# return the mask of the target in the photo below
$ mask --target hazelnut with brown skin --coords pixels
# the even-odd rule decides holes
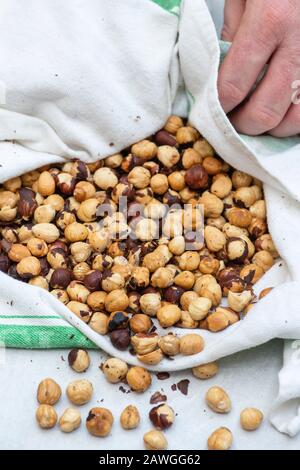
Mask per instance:
[[[51,276],[50,281],[50,286],[54,289],[66,289],[67,287],[70,283],[72,278],[71,272],[67,269],[61,268],[59,268],[54,270]]]
[[[83,380],[77,380],[72,382],[67,386],[66,393],[68,398],[73,404],[77,405],[81,405],[85,404],[90,401],[93,393],[93,387],[91,383],[87,380],[85,379],[81,379]]]
[[[185,183],[191,188],[196,190],[205,188],[208,183],[208,175],[204,168],[201,164],[196,164],[198,165],[194,165],[187,170],[185,176]]]
[[[43,380],[42,380],[39,385],[37,391],[37,399],[40,404],[53,405],[58,402],[61,396],[61,389],[59,385],[52,379],[51,378],[47,378]]]
[[[223,388],[215,386],[209,389],[206,393],[205,398],[207,404],[211,409],[217,413],[222,413],[220,414],[228,413],[231,409],[231,401],[228,395]]]
[[[125,379],[126,376],[128,371],[128,367],[126,363],[123,361],[117,358],[110,358],[105,361],[101,368],[107,380],[111,383],[117,383]]]
[[[231,431],[227,428],[223,427],[220,427],[211,434],[207,442],[209,451],[210,450],[229,450],[232,445],[233,438],[232,435]]]
[[[38,407],[38,408],[36,412],[36,419],[39,425],[42,429],[48,429],[52,428],[56,425],[57,421],[57,414],[55,410],[51,405],[43,404]]]
[[[156,429],[160,430],[161,431],[166,429],[170,427],[173,423],[175,419],[175,415],[174,411],[169,405],[165,404],[160,404],[150,410],[149,415],[150,420]]]
[[[151,376],[147,370],[142,367],[136,366],[132,366],[126,375],[126,379],[128,384],[133,391],[141,393],[146,391],[150,386],[152,381]]]
[[[112,413],[108,409],[99,407],[95,407],[90,410],[88,416],[86,420],[86,426],[89,433],[94,436],[99,437],[106,437],[110,433],[114,420]]]
[[[110,314],[108,321],[108,329],[109,331],[113,331],[117,329],[122,329],[126,328],[128,324],[129,318],[127,313],[123,311],[115,311]]]
[[[79,373],[84,372],[87,370],[90,364],[90,359],[89,355],[87,351],[83,349],[73,349],[69,352],[68,357],[68,362],[70,367],[75,371]]]
[[[138,410],[136,406],[132,405],[128,405],[122,412],[120,416],[120,423],[123,429],[128,430],[129,430],[137,428],[140,422],[140,415]]]
[[[115,347],[120,350],[126,350],[128,347],[130,343],[130,333],[128,329],[119,329],[112,331],[110,334],[110,339],[114,347]]]

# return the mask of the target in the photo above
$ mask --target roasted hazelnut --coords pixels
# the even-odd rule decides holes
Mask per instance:
[[[176,327],[186,329],[194,329],[198,327],[198,322],[192,319],[192,318],[188,311],[181,311],[181,316],[180,320],[176,323]]]
[[[174,279],[174,284],[185,290],[188,290],[192,288],[194,284],[195,280],[195,278],[194,274],[189,271],[181,271]],[[181,291],[180,296],[178,300],[180,300],[180,298],[183,293],[183,291]],[[165,299],[169,302],[171,300]]]
[[[212,256],[210,255],[208,256],[200,256],[200,258],[199,271],[203,274],[211,274],[216,275],[220,268],[220,261]]]
[[[162,195],[168,190],[169,185],[167,176],[159,173],[151,177],[150,185],[153,192],[157,194]]]
[[[117,289],[119,290],[123,288],[125,285],[125,281],[123,277],[118,273],[114,273],[108,270],[103,272],[102,279],[102,289],[107,292],[110,292]]]
[[[17,207],[18,215],[24,220],[29,220],[33,215],[38,205],[37,202],[35,198],[35,194],[31,189],[27,188],[20,188],[18,191],[19,195],[19,199],[17,203]],[[15,206],[10,203],[9,207],[11,208]]]
[[[204,230],[204,236],[207,248],[211,251],[213,252],[217,252],[223,249],[224,247],[226,242],[226,238],[224,234],[218,229],[214,227],[210,226],[206,226]]]
[[[246,241],[241,238],[236,237],[232,237],[227,240],[226,247],[226,253],[228,257],[229,260],[239,264],[241,264],[248,258],[249,254],[248,245]]]
[[[185,172],[183,171],[175,171],[168,175],[168,183],[172,190],[176,191],[180,191],[184,189],[186,185],[185,180]]]
[[[172,253],[171,253],[166,245],[159,245],[153,252],[146,254],[143,260],[143,266],[148,268],[150,272],[153,272],[160,267],[164,267],[172,257]]]
[[[222,288],[224,296],[228,295],[228,291],[230,290],[233,292],[241,292],[245,290],[246,284],[240,275],[240,270],[237,268],[229,267],[219,271],[218,276],[218,282]]]
[[[253,217],[251,222],[248,228],[249,233],[252,239],[254,239],[258,238],[263,235],[267,232],[267,225],[266,221],[255,217]]]
[[[240,276],[244,281],[247,285],[252,284],[254,284],[263,276],[264,272],[262,268],[258,265],[253,263],[251,263],[242,268],[240,272]]]
[[[34,236],[43,240],[48,243],[52,243],[56,241],[59,237],[59,231],[55,225],[50,223],[38,223],[32,227],[32,232]]]
[[[251,214],[253,218],[256,218],[264,220],[266,219],[266,204],[264,200],[257,200],[249,209]]]
[[[174,411],[169,405],[165,404],[160,404],[150,410],[149,415],[150,420],[154,426],[156,428],[161,431],[166,429],[170,427],[173,423],[175,419],[175,415]]]
[[[110,188],[114,188],[118,183],[118,178],[113,170],[109,168],[105,167],[101,168],[100,168],[94,173],[93,178],[95,183],[100,189],[105,190],[109,189]]]
[[[94,292],[99,290],[101,285],[102,277],[102,273],[99,271],[90,271],[89,273],[85,275],[84,280],[84,285],[89,291],[90,292]]]
[[[214,411],[218,413],[228,413],[231,409],[231,401],[228,395],[224,389],[220,387],[216,386],[213,386],[206,392],[205,399],[208,406]]]
[[[116,289],[108,293],[105,299],[105,308],[108,312],[119,311],[117,310],[124,311],[128,307],[129,301],[128,297],[126,293],[123,289]]]
[[[49,289],[49,285],[47,279],[46,279],[42,276],[37,276],[35,277],[30,279],[28,283],[30,284],[28,285],[32,285],[38,287],[39,287],[48,291]]]
[[[151,281],[151,285],[155,287],[162,288],[166,288],[173,284],[174,278],[174,276],[171,270],[166,267],[161,267],[163,268],[159,268],[152,274]]]
[[[52,206],[48,205],[42,205],[38,207],[37,208],[34,213],[34,221],[37,223],[51,223],[53,220],[56,214],[55,210]]]
[[[39,385],[37,391],[37,399],[40,404],[53,405],[58,402],[61,396],[61,389],[59,385],[52,379],[51,378],[47,378],[43,380],[42,380]]]
[[[167,120],[164,127],[165,131],[166,131],[171,134],[176,134],[179,128],[184,126],[183,121],[179,116],[171,115]]]
[[[73,194],[73,195],[76,200],[80,202],[94,197],[96,193],[96,189],[94,185],[91,183],[87,181],[81,181],[76,184]]]
[[[252,300],[253,299],[253,295],[251,291],[247,290],[240,293],[236,293],[229,291],[228,294],[228,304],[231,309],[238,313],[242,312]]]
[[[89,355],[87,351],[83,349],[73,349],[69,352],[68,357],[68,362],[71,368],[77,372],[79,373],[84,372],[87,370],[90,364],[90,359]]]
[[[122,412],[120,416],[120,423],[123,429],[128,430],[134,429],[137,428],[140,422],[140,415],[138,409],[133,405],[128,405]]]
[[[241,187],[248,187],[251,185],[252,181],[252,177],[249,175],[243,172],[236,170],[235,170],[232,175],[232,180],[233,186],[237,189]]]
[[[138,142],[131,147],[131,151],[133,155],[144,160],[150,160],[156,156],[157,151],[157,147],[155,143],[145,139],[139,142]]]
[[[12,244],[8,252],[8,256],[11,261],[18,263],[24,258],[32,256],[31,255],[31,253],[28,248],[27,249],[24,245],[17,243],[13,243],[15,244]]]
[[[220,173],[215,176],[214,175],[213,182],[210,189],[211,193],[221,199],[223,199],[228,196],[231,192],[232,188],[232,183],[231,179],[228,175]]]
[[[68,433],[72,432],[78,428],[80,428],[79,427],[81,423],[81,418],[80,411],[74,408],[67,408],[63,413],[59,420],[59,422],[60,430],[66,433]]]
[[[105,255],[99,254],[94,257],[92,264],[92,268],[95,270],[103,272],[105,269],[109,269],[112,267],[113,263],[113,258],[107,255]]]
[[[65,238],[70,242],[74,242],[83,241],[88,237],[88,231],[86,227],[84,225],[77,222],[70,223],[72,224],[67,225],[64,231]]]
[[[236,207],[232,207],[234,208],[229,209],[227,216],[229,223],[238,227],[244,228],[248,228],[251,223],[252,219],[252,216],[249,210],[247,209]]]
[[[71,272],[67,269],[63,268],[59,268],[54,270],[51,276],[50,281],[50,286],[54,289],[66,289],[69,284],[70,284],[72,277]]]
[[[179,263],[178,263],[181,270],[185,271],[185,270],[189,271],[193,271],[199,268],[200,258],[199,253],[198,253],[194,251],[185,251],[179,258]]]
[[[150,316],[156,316],[157,313],[161,306],[161,297],[159,293],[146,293],[140,297],[140,307],[143,313]]]
[[[220,427],[211,434],[207,442],[209,451],[210,450],[229,450],[232,445],[233,438],[232,435],[231,431],[227,428],[223,427]]]
[[[141,355],[149,353],[153,351],[157,348],[158,342],[158,335],[155,333],[148,333],[150,334],[142,333],[138,333],[131,337],[131,343],[136,353]]]
[[[77,301],[85,304],[90,293],[88,289],[79,281],[71,281],[67,288],[67,293],[71,301]]]
[[[110,314],[108,322],[108,330],[111,331],[118,329],[122,329],[126,328],[127,325],[129,320],[128,315],[126,312],[122,311],[115,311]]]
[[[128,177],[128,182],[138,189],[143,189],[150,185],[151,174],[150,171],[145,168],[141,166],[136,166],[129,172]]]
[[[44,200],[44,204],[51,206],[55,211],[62,211],[64,207],[64,201],[63,197],[57,194],[53,194],[51,195],[45,199]]]
[[[196,334],[189,334],[182,336],[180,339],[180,353],[184,355],[191,355],[196,354],[202,351],[204,347],[204,341],[202,337],[200,335]]]
[[[161,326],[165,328],[173,326],[176,323],[181,319],[181,311],[179,307],[175,305],[169,304],[168,304],[159,308],[157,312],[157,318]]]
[[[255,243],[255,247],[257,251],[265,250],[269,252],[273,257],[275,259],[279,256],[278,252],[270,235],[271,234],[265,234],[256,239]]]
[[[126,375],[126,379],[128,384],[133,391],[139,392],[143,392],[147,390],[150,386],[151,384],[151,376],[147,370],[142,367],[136,366],[132,366]]]
[[[20,177],[19,176],[10,179],[3,183],[3,187],[8,191],[15,192],[22,186],[22,181]]]
[[[95,407],[90,410],[88,416],[86,420],[86,425],[87,429],[91,435],[98,437],[106,437],[110,433],[114,420],[112,413],[108,409],[99,407]]]
[[[165,354],[168,356],[174,356],[178,354],[179,354],[180,348],[180,342],[179,338],[174,335],[171,334],[167,334],[159,339],[158,344],[159,347],[163,352]]]
[[[204,138],[200,138],[194,143],[193,147],[202,157],[203,158],[214,155],[214,150],[212,146]]]
[[[148,333],[152,325],[152,322],[148,315],[138,313],[138,314],[133,315],[129,321],[130,329],[135,333]]]
[[[47,243],[43,240],[38,238],[32,237],[27,243],[27,247],[32,256],[41,257],[46,256],[48,252],[48,248]]]
[[[91,312],[89,306],[83,303],[76,301],[70,301],[67,305],[68,308],[79,318],[86,323],[88,323],[90,319],[91,315]]]
[[[103,335],[107,334],[108,330],[108,316],[106,315],[102,312],[95,312],[92,316],[89,325],[93,330],[102,335]]]
[[[186,148],[188,149],[184,150],[182,157],[182,164],[183,168],[188,169],[197,164],[201,164],[203,159],[202,158],[202,157],[195,149],[191,148]]]
[[[170,286],[172,287],[168,287],[164,292],[164,300],[171,303],[179,303],[180,301],[181,296],[185,291],[182,287],[174,286]]]
[[[229,326],[239,321],[239,316],[232,310],[230,308],[218,307],[215,311],[215,312],[209,315],[208,316],[206,320],[207,320],[207,326],[210,331],[215,332],[221,331],[228,327]]]
[[[181,127],[177,130],[176,135],[176,139],[178,143],[178,144],[183,145],[191,144],[195,142],[196,142],[199,137],[199,134],[197,130],[193,127],[189,126],[184,126],[186,127]]]
[[[26,257],[21,259],[21,260],[17,265],[17,269],[16,267],[17,272],[21,278],[28,279],[39,275],[41,271],[41,266],[39,261],[38,258],[32,256],[28,256]]]
[[[265,250],[261,250],[254,255],[252,259],[252,263],[256,264],[258,266],[263,269],[264,272],[267,272],[274,264],[274,260],[272,256],[269,252]]]
[[[194,367],[192,370],[193,375],[198,378],[204,380],[214,377],[218,372],[219,371],[219,367],[217,363],[216,362],[212,362],[210,363],[204,364]]]
[[[55,191],[55,181],[52,175],[47,171],[43,171],[40,175],[38,181],[38,192],[43,196],[47,196],[52,195]]]
[[[256,430],[261,424],[263,420],[263,414],[259,409],[253,408],[246,408],[241,412],[240,417],[240,422],[241,426],[244,430],[251,431]]]
[[[66,393],[68,398],[73,404],[77,405],[81,405],[85,404],[90,401],[93,393],[93,387],[91,383],[87,380],[85,379],[81,379],[83,380],[77,380],[72,382],[67,386]]]
[[[167,145],[163,145],[159,147],[158,146],[157,156],[158,160],[167,168],[171,168],[177,164],[180,158],[180,155],[178,151],[174,146]]]
[[[184,311],[188,311],[190,305],[192,301],[198,298],[198,294],[196,292],[192,291],[187,291],[181,296],[180,303],[180,304],[182,308]]]
[[[204,275],[196,280],[194,287],[194,291],[201,297],[205,297],[211,300],[213,307],[215,307],[219,305],[221,301],[222,297],[222,291],[221,287],[212,276],[212,279],[208,278],[205,278],[205,276],[211,276],[209,275]]]
[[[56,177],[56,183],[57,187],[62,194],[66,196],[71,196],[73,193],[76,182],[76,180],[71,174],[64,172],[60,172]]]
[[[75,177],[77,181],[78,180],[86,180],[90,178],[90,171],[87,164],[79,160],[72,162],[72,164],[70,170],[71,175]]]
[[[66,227],[71,224],[75,222],[76,222],[76,218],[74,214],[71,212],[66,211],[62,211],[57,215],[56,220],[56,224],[61,230],[65,230]]]
[[[52,406],[45,404],[41,404],[38,408],[36,412],[36,419],[40,427],[44,429],[48,429],[52,428],[56,425],[57,421],[57,414],[55,410]]]
[[[193,320],[198,321],[203,320],[208,314],[208,313],[212,306],[212,302],[209,298],[203,297],[198,297],[190,303],[188,307],[188,311],[191,316]]]
[[[128,347],[130,343],[130,333],[128,329],[119,329],[112,331],[110,334],[110,339],[114,347],[115,347],[119,350],[126,350]]]
[[[196,164],[198,165],[194,165],[187,170],[185,176],[185,183],[191,188],[196,190],[205,188],[208,182],[208,175],[207,173],[201,164]]]
[[[117,358],[109,358],[109,359],[105,361],[105,362],[101,368],[107,380],[111,383],[117,383],[125,379],[126,376],[128,371],[128,367],[126,363],[123,361]]]
[[[146,433],[145,432],[143,439],[145,447],[149,450],[163,450],[167,449],[168,445],[168,443],[164,435],[161,431],[156,430],[152,430]]]
[[[54,296],[65,305],[67,305],[69,301],[69,298],[67,294],[64,290],[60,289],[55,289],[50,292],[53,296]]]
[[[199,200],[199,203],[203,205],[204,207],[204,216],[207,217],[215,218],[220,217],[222,213],[224,208],[224,205],[221,199],[215,195],[208,191],[205,191]]]
[[[145,364],[150,365],[157,365],[163,358],[163,354],[161,350],[159,349],[157,349],[155,350],[145,354],[137,354],[137,358],[142,362]]]

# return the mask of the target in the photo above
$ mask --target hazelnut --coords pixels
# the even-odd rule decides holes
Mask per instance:
[[[64,172],[62,172],[56,175],[56,183],[57,187],[62,194],[66,196],[71,196],[74,190],[76,180],[71,174]]]
[[[205,398],[207,404],[211,409],[217,413],[228,413],[231,409],[231,401],[228,395],[223,388],[216,386],[214,386],[209,389],[206,393]]]
[[[91,315],[91,312],[89,306],[81,302],[75,301],[70,301],[67,305],[68,308],[79,318],[86,323],[88,323],[90,319]]]
[[[239,321],[239,316],[232,310],[227,308],[219,307],[215,310],[215,312],[211,314],[207,317],[207,326],[210,331],[215,332],[221,331],[238,321]]]
[[[241,426],[244,430],[251,431],[256,430],[261,424],[263,420],[263,414],[259,409],[253,408],[246,408],[241,412],[240,417],[240,422]]]
[[[76,185],[74,189],[73,195],[75,199],[79,202],[89,199],[94,197],[96,193],[96,189],[94,185],[91,183],[87,181],[79,181]]]
[[[196,190],[205,188],[208,182],[208,175],[204,168],[201,164],[196,164],[189,168],[186,172],[185,177],[185,184],[191,188]]]
[[[198,269],[200,261],[200,254],[195,251],[185,251],[179,258],[179,266],[181,270],[185,271],[185,270],[189,271],[193,271],[197,269]]]
[[[170,427],[173,423],[175,419],[175,415],[174,411],[169,405],[165,404],[161,404],[151,409],[149,413],[149,417],[154,427],[161,431],[166,429]]]
[[[178,144],[182,145],[191,144],[195,142],[196,142],[199,137],[199,134],[197,130],[193,127],[189,126],[184,126],[186,127],[181,127],[177,130],[176,137]]]
[[[231,309],[238,313],[242,312],[248,305],[252,300],[253,299],[253,295],[250,290],[246,290],[241,293],[237,293],[229,291],[228,294],[228,304]]]
[[[69,433],[75,430],[80,426],[81,422],[81,418],[80,411],[74,408],[67,408],[63,413],[59,420],[59,424],[61,431],[66,432],[64,433]]]
[[[188,310],[193,320],[198,321],[203,320],[208,314],[208,313],[212,306],[212,302],[209,298],[203,297],[198,297],[189,304]]]
[[[51,294],[55,297],[65,305],[67,305],[69,301],[69,298],[67,294],[64,290],[60,289],[55,289],[51,291]]]
[[[76,263],[84,262],[88,259],[92,252],[91,246],[87,243],[83,242],[76,242],[72,244],[71,243],[70,250],[73,258]]]
[[[51,406],[47,404],[43,404],[38,407],[38,408],[36,412],[36,419],[40,427],[44,429],[48,429],[52,428],[56,425],[57,421],[57,414],[54,408]]]
[[[167,191],[169,186],[168,179],[166,175],[160,174],[159,173],[151,177],[150,185],[153,192],[157,194],[162,195]]]
[[[96,220],[97,214],[97,210],[100,204],[99,205],[99,200],[96,198],[90,198],[85,200],[80,204],[80,205],[77,211],[77,216],[80,221],[85,222],[91,222]]]
[[[161,297],[159,293],[146,293],[140,297],[140,307],[143,313],[150,316],[156,316],[157,313],[161,306]]]
[[[114,347],[115,347],[119,350],[126,350],[128,347],[130,343],[130,333],[128,329],[119,329],[112,331],[110,334],[110,339]]]
[[[89,325],[93,330],[102,335],[103,335],[107,334],[108,330],[108,316],[101,312],[95,312],[92,316]]]
[[[217,363],[216,362],[212,362],[210,363],[204,364],[194,367],[192,370],[193,375],[198,378],[204,380],[214,377],[218,372],[219,371],[219,367]]]
[[[67,288],[67,293],[71,301],[77,301],[85,304],[90,293],[88,289],[79,281],[71,281]],[[52,276],[51,279],[52,281]]]
[[[233,186],[237,189],[241,187],[249,187],[251,184],[253,179],[252,176],[249,175],[243,172],[236,170],[235,170],[232,175],[232,180]]]
[[[148,333],[150,334],[142,333],[138,333],[131,337],[131,343],[134,349],[137,353],[141,355],[146,354],[153,351],[157,348],[158,342],[158,335],[155,333]]]
[[[128,367],[126,363],[123,361],[117,358],[109,358],[109,359],[105,361],[105,362],[101,368],[107,380],[111,383],[117,383],[125,379],[126,376],[128,371]]]
[[[38,257],[42,257],[47,255],[48,251],[48,247],[46,242],[43,240],[38,238],[32,237],[27,243],[27,248],[32,256]]]
[[[150,171],[145,168],[141,166],[136,166],[129,172],[128,177],[128,182],[138,189],[143,189],[150,185],[151,175]]]
[[[132,144],[131,150],[132,154],[139,158],[143,159],[144,160],[150,160],[156,156],[157,152],[157,147],[155,143],[145,139],[133,145]]]
[[[172,334],[167,334],[159,339],[158,344],[159,347],[163,352],[165,354],[168,356],[174,356],[178,354],[179,354],[180,348],[180,342],[179,338]]]
[[[36,277],[30,279],[28,283],[30,284],[28,285],[32,285],[38,287],[39,287],[48,291],[49,290],[49,286],[48,282],[44,277],[40,276],[36,276]]]
[[[170,327],[174,325],[181,319],[181,311],[179,307],[175,305],[169,304],[168,304],[159,308],[157,312],[157,318],[161,326],[165,328]]]
[[[123,289],[115,289],[107,294],[105,300],[105,309],[109,312],[117,311],[119,310],[124,311],[128,307],[129,301],[128,297],[126,293]]]
[[[205,276],[211,276],[209,275],[203,275],[203,276],[197,279],[194,286],[194,290],[200,297],[204,297],[210,299],[212,303],[212,306],[215,307],[219,305],[221,301],[222,297],[222,291],[220,286],[213,277],[206,280],[205,281]]]
[[[248,245],[246,241],[241,238],[236,237],[232,237],[227,240],[226,249],[226,253],[228,257],[229,260],[240,264],[242,263],[248,258],[249,254]]]
[[[84,372],[87,370],[90,364],[90,359],[89,355],[87,351],[83,349],[73,349],[69,352],[68,357],[68,362],[71,368],[75,371],[79,373]]]
[[[203,274],[211,274],[216,275],[220,268],[220,261],[212,256],[210,255],[208,256],[200,256],[200,258],[199,271]]]
[[[176,134],[179,128],[184,126],[183,121],[179,116],[171,115],[167,120],[164,127],[165,131],[166,131],[171,134]]]
[[[108,329],[109,331],[113,331],[117,329],[122,329],[126,328],[129,320],[128,315],[126,312],[122,311],[115,311],[110,314],[108,322]]]
[[[102,168],[97,169],[93,176],[94,181],[97,186],[102,190],[106,190],[110,188],[114,188],[118,183],[118,178],[112,169],[106,167],[102,167]]]
[[[64,234],[67,241],[72,242],[84,241],[88,236],[88,229],[84,225],[77,222],[73,222],[73,223],[67,225],[64,231]]]
[[[252,263],[242,268],[240,272],[240,276],[243,281],[248,285],[250,284],[254,284],[263,276],[264,272],[262,268],[259,265]]]
[[[184,150],[182,157],[182,164],[183,168],[188,169],[197,164],[201,164],[203,159],[202,158],[202,157],[195,149],[191,148],[186,148],[188,149]]]
[[[21,278],[28,279],[39,275],[41,271],[41,266],[39,261],[38,258],[32,256],[28,256],[26,257],[21,259],[21,260],[17,265],[17,272]]]
[[[186,335],[181,337],[180,340],[180,353],[184,355],[193,355],[198,353],[202,351],[204,347],[204,341],[202,337],[200,335],[196,334],[188,334]]]
[[[232,188],[232,183],[231,178],[227,175],[221,173],[213,177],[213,182],[210,189],[211,193],[218,197],[218,198],[223,199],[228,196],[231,192]]]
[[[32,232],[34,236],[43,240],[48,243],[52,243],[56,241],[59,237],[60,236],[59,231],[55,225],[50,223],[38,223],[32,227]]]
[[[131,367],[126,376],[126,379],[128,384],[133,391],[140,392],[144,392],[150,387],[151,383],[151,377],[148,371],[142,367],[136,366],[132,367]]]
[[[108,409],[99,407],[95,407],[90,410],[88,416],[86,420],[86,425],[87,429],[91,435],[98,437],[106,437],[110,433],[114,420],[112,413]]]
[[[270,235],[271,234],[265,234],[256,239],[255,243],[255,247],[257,251],[265,250],[269,252],[273,257],[275,259],[279,256],[278,252]]]
[[[135,333],[147,333],[150,329],[152,325],[152,322],[148,315],[138,313],[138,314],[133,315],[129,321],[130,329]]]
[[[214,155],[214,150],[212,146],[203,138],[199,138],[194,144],[193,147],[202,157],[203,158]]]
[[[157,365],[163,358],[163,354],[161,350],[159,349],[157,349],[153,351],[145,354],[137,354],[137,358],[142,362],[149,365]]]
[[[166,245],[159,245],[153,252],[146,254],[143,260],[143,266],[148,268],[150,272],[153,272],[160,267],[164,267],[172,257],[171,253]]]
[[[100,271],[94,270],[96,271],[91,271],[87,274],[85,276],[83,281],[85,286],[90,292],[94,292],[99,290],[101,284],[102,278],[102,274]]]
[[[122,412],[120,416],[120,423],[123,429],[128,430],[134,429],[137,428],[140,422],[140,415],[138,409],[133,405],[128,405]]]
[[[76,218],[74,214],[71,212],[66,211],[62,211],[57,215],[56,220],[56,224],[59,229],[64,230],[69,225],[75,222],[76,222]]]
[[[60,399],[61,395],[61,389],[59,385],[52,379],[51,378],[47,378],[40,382],[40,383],[37,390],[37,399],[40,404],[53,405]]]
[[[264,272],[267,272],[274,264],[274,259],[271,254],[267,251],[265,250],[261,250],[254,255],[252,259],[252,263],[256,264],[258,266],[263,269]]]
[[[28,248],[27,249],[24,245],[17,243],[13,243],[15,244],[12,244],[10,249],[8,252],[8,256],[11,261],[18,263],[24,258],[32,256],[31,255],[31,253]]]
[[[171,168],[177,164],[180,159],[180,155],[178,151],[174,146],[167,145],[163,145],[158,147],[157,156],[158,160],[167,168]]]
[[[218,229],[214,227],[210,226],[206,226],[204,230],[204,236],[207,248],[211,251],[213,252],[217,252],[223,249],[224,247],[226,242],[226,238],[224,234]]]
[[[64,206],[64,201],[63,197],[57,194],[53,194],[51,195],[45,199],[44,200],[44,204],[46,204],[52,207],[56,210],[54,211],[59,211],[63,210]]]
[[[220,217],[223,211],[224,207],[224,205],[221,199],[215,195],[208,191],[205,191],[199,200],[200,201],[198,202],[204,206],[204,216],[206,217],[215,218]]]
[[[68,398],[73,404],[77,405],[81,405],[85,404],[90,401],[93,393],[93,387],[91,383],[87,380],[85,379],[81,379],[83,380],[77,380],[72,382],[67,386],[66,393]]]
[[[261,291],[259,295],[259,300],[260,300],[270,293],[273,289],[273,287],[268,287],[270,288],[266,288]]]
[[[195,277],[193,273],[189,271],[183,271],[177,275],[174,279],[174,284],[186,290],[188,290],[192,288],[194,284],[195,280]]]
[[[167,449],[168,445],[168,443],[164,435],[161,431],[156,430],[152,430],[146,433],[145,433],[143,438],[146,449],[151,450],[163,450]]]
[[[151,285],[155,287],[164,288],[166,288],[173,284],[174,278],[172,271],[170,269],[162,267],[163,268],[159,268],[152,274],[151,281]]]
[[[34,221],[37,223],[51,223],[53,220],[56,214],[55,210],[52,206],[48,205],[40,205],[42,206],[37,207],[34,213]]]
[[[92,269],[95,270],[103,272],[105,269],[109,269],[112,267],[113,263],[113,258],[107,255],[105,255],[99,254],[94,257],[92,264]]]
[[[188,311],[181,311],[181,316],[180,320],[176,323],[176,327],[181,328],[188,329],[192,329],[197,328],[198,324],[198,322],[194,321]]]
[[[54,270],[51,276],[50,281],[50,286],[54,289],[66,289],[67,287],[70,283],[72,278],[71,273],[68,269],[63,268],[59,268]]]
[[[251,214],[253,218],[256,218],[264,220],[266,219],[266,204],[264,200],[257,200],[249,209]]]
[[[19,199],[17,204],[17,208],[18,214],[23,220],[28,220],[33,216],[34,212],[38,205],[36,200],[35,198],[35,194],[31,189],[27,188],[20,188],[18,191],[19,195]],[[14,203],[13,205],[11,201],[9,204],[9,208],[10,208],[14,207]],[[17,215],[15,214],[13,218]],[[3,192],[2,195],[4,196]]]
[[[250,225],[252,220],[252,216],[249,210],[242,208],[234,207],[230,209],[229,209],[227,217],[230,224],[234,225],[241,228],[246,228]]]
[[[22,181],[20,177],[16,177],[12,178],[3,183],[3,187],[7,190],[12,192],[16,192],[22,185]]]
[[[180,191],[183,190],[186,184],[185,183],[185,173],[182,171],[174,171],[176,172],[172,172],[168,177],[168,183],[172,190],[176,191]]]
[[[209,451],[210,450],[229,450],[232,445],[233,438],[232,435],[231,431],[227,428],[223,427],[220,427],[211,434],[207,442]]]
[[[258,238],[266,233],[268,228],[267,225],[266,221],[263,220],[258,218],[253,217],[251,222],[248,228],[249,233],[252,239],[254,239]]]
[[[187,291],[183,293],[180,299],[180,304],[182,308],[184,311],[188,311],[190,303],[194,300],[198,298],[198,294],[196,292],[192,291]]]

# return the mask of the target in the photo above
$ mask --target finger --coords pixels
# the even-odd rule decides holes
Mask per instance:
[[[269,133],[273,136],[278,137],[287,137],[294,136],[300,133],[300,104],[292,105],[284,118],[280,124],[274,129]]]
[[[259,14],[255,8],[252,8],[252,2],[246,4],[246,9],[242,19],[241,25],[236,34],[232,45],[223,63],[220,68],[218,82],[219,98],[225,112],[227,113],[233,109],[243,101],[249,93],[256,81],[260,73],[279,43],[279,39],[274,32],[274,26],[271,21],[265,24],[266,14]]]
[[[300,73],[300,59],[297,58],[293,59],[293,52],[282,47],[274,55],[270,63],[267,73],[251,96],[247,102],[236,111],[233,112],[230,118],[232,123],[238,132],[250,135],[257,135],[262,134],[275,128],[280,124],[286,114],[292,103],[292,94],[291,85]]]
[[[245,0],[225,0],[224,17],[224,24],[222,30],[221,36],[224,41],[228,41],[232,42],[235,35],[240,25],[241,19],[244,13],[246,4]]]

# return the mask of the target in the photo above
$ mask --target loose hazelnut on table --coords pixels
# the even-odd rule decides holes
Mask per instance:
[[[114,420],[112,413],[108,409],[99,407],[95,407],[90,410],[88,416],[86,420],[86,425],[87,429],[91,435],[98,437],[106,437],[110,433]]]
[[[192,368],[192,372],[194,376],[200,379],[205,380],[213,377],[217,374],[219,370],[219,365],[215,362],[210,362],[212,363],[203,364]]]
[[[48,429],[52,428],[56,425],[57,421],[57,414],[55,410],[51,405],[43,404],[38,407],[38,408],[36,412],[36,419],[40,427],[44,429]]]
[[[51,378],[47,378],[43,380],[42,380],[39,385],[37,391],[37,399],[40,404],[53,405],[58,402],[61,396],[61,389],[59,385],[52,379]]]
[[[120,416],[120,423],[123,429],[128,430],[129,430],[137,428],[140,422],[140,415],[138,410],[136,406],[132,405],[128,405],[122,412]]]
[[[59,422],[60,430],[66,433],[68,433],[72,432],[78,428],[80,428],[79,427],[81,423],[81,415],[79,410],[74,408],[67,408],[63,413],[59,420]]]
[[[259,409],[255,408],[246,408],[241,412],[240,417],[240,422],[241,426],[244,430],[251,431],[256,430],[261,424],[263,420],[263,414]]]
[[[149,413],[149,417],[154,427],[161,431],[166,429],[170,427],[173,423],[175,419],[175,415],[174,411],[169,405],[165,404],[161,404],[151,409]]]
[[[211,434],[207,442],[209,451],[210,450],[227,450],[231,448],[233,439],[231,431],[227,428],[223,427],[220,427]]]
[[[81,373],[81,372],[85,372],[88,368],[90,364],[90,359],[89,355],[87,351],[83,349],[73,349],[69,352],[68,357],[68,362],[71,368],[75,371]]]
[[[168,443],[164,435],[161,431],[155,430],[151,430],[144,434],[143,440],[145,445],[146,449],[151,450],[163,450],[167,449],[168,445]]]
[[[228,413],[231,409],[231,401],[228,395],[224,389],[220,387],[216,386],[214,386],[209,389],[206,393],[205,398],[207,404],[211,409],[217,413]]]
[[[142,393],[146,391],[150,386],[152,381],[151,376],[147,370],[142,367],[136,366],[132,366],[126,375],[126,379],[129,386],[133,391]]]
[[[159,347],[163,352],[165,354],[168,356],[174,356],[180,353],[180,339],[176,336],[172,334],[167,334],[159,339],[158,344]]]
[[[184,355],[191,355],[196,354],[202,351],[204,347],[204,341],[202,337],[200,335],[196,334],[188,334],[186,335],[181,337],[180,340],[180,353]]]
[[[126,363],[123,361],[117,358],[110,358],[105,361],[101,368],[107,380],[111,383],[117,383],[125,379],[126,376],[128,371],[128,367]]]
[[[93,393],[93,387],[91,383],[87,380],[85,379],[81,379],[83,380],[77,380],[72,382],[67,386],[66,393],[68,398],[73,404],[78,405],[82,405],[90,401]]]

